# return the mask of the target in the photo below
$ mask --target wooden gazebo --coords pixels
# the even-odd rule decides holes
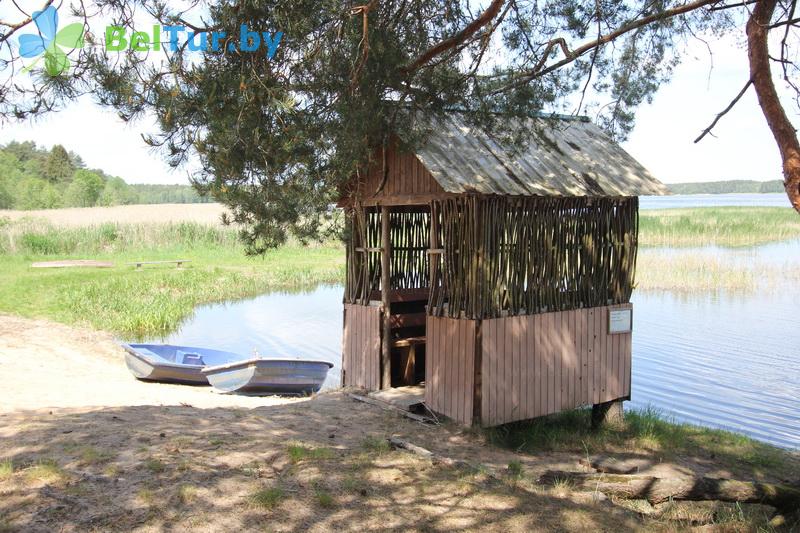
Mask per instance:
[[[492,137],[467,126],[456,112],[436,125],[423,147],[413,153],[401,153],[391,147],[378,152],[375,164],[350,182],[340,203],[348,212],[347,278],[344,298],[343,385],[369,391],[423,383],[425,404],[430,410],[467,425],[491,426],[532,418],[583,405],[598,405],[630,397],[632,308],[630,303],[637,249],[638,195],[664,194],[666,188],[587,118],[532,117],[533,141],[524,150],[509,149]]]

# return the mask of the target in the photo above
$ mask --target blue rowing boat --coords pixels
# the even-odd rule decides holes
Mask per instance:
[[[126,354],[126,364],[134,376],[140,380],[199,385],[211,385],[222,391],[255,394],[263,393],[302,394],[317,392],[322,386],[333,363],[324,361],[275,358],[253,358],[230,352],[204,348],[159,344],[123,344]]]

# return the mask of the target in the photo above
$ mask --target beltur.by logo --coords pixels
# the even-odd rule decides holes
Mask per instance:
[[[33,63],[26,67],[23,71],[30,71],[43,57],[45,72],[52,76],[56,76],[66,71],[70,65],[70,61],[65,52],[84,47],[84,28],[82,23],[73,23],[59,29],[58,14],[55,7],[49,5],[45,10],[33,12],[32,17],[37,29],[37,33],[19,35],[19,54],[26,59],[36,59]]]
[[[274,57],[283,36],[283,32],[262,32],[251,30],[246,24],[242,24],[237,33],[230,35],[225,31],[193,31],[184,26],[168,26],[154,25],[150,33],[142,31],[127,31],[123,26],[107,26],[105,34],[106,51],[122,51],[128,49],[139,52],[168,50],[176,51],[185,46],[190,51],[208,51],[217,52],[226,50],[230,52],[256,52],[262,49],[269,60]]]

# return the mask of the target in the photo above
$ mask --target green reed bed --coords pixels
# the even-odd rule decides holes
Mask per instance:
[[[656,246],[679,247],[715,245],[720,246],[746,246],[778,241],[800,238],[800,215],[791,208],[771,207],[711,207],[701,208],[646,210],[640,211],[640,244],[644,246]]]
[[[136,224],[118,224],[110,223],[81,227],[57,227],[43,220],[25,219],[16,222],[0,219],[0,253],[15,255],[25,254],[34,255],[53,255],[66,256],[78,254],[89,255],[132,252],[133,253],[152,250],[205,249],[216,249],[243,250],[234,228],[189,222]]]
[[[636,290],[648,290],[682,292],[726,290],[735,291],[773,290],[782,286],[787,280],[787,271],[800,267],[800,258],[781,267],[757,259],[748,262],[726,259],[724,255],[720,257],[672,250],[668,251],[657,249],[644,249],[639,252],[635,286]]]

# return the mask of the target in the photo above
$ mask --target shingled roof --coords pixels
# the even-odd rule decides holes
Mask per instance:
[[[667,188],[645,168],[586,117],[542,117],[528,119],[533,135],[531,144],[521,150],[515,150],[480,130],[467,125],[458,113],[453,113],[442,122],[437,122],[424,146],[416,151],[416,155],[446,192],[455,193],[476,192],[486,194],[558,196],[630,196],[667,194]]]

